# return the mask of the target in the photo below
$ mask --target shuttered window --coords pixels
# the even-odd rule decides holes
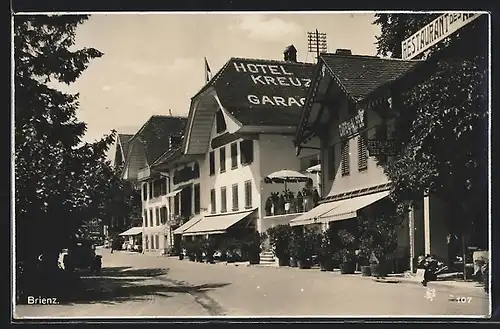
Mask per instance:
[[[200,185],[199,183],[194,185],[194,210],[195,214],[199,214],[200,212],[201,205],[200,198]]]
[[[253,161],[253,140],[249,139],[248,140],[244,140],[240,142],[241,160],[241,164],[243,165],[247,165],[252,163]]]
[[[215,189],[211,189],[210,194],[211,209],[211,213],[216,213],[216,194]]]
[[[230,147],[231,155],[231,168],[234,169],[238,167],[238,160],[237,162],[238,154],[238,148],[237,143],[232,143]]]
[[[219,155],[220,163],[220,172],[222,173],[226,171],[226,149],[224,145],[221,149],[220,147]]]
[[[341,142],[341,166],[342,176],[346,176],[349,175],[350,171],[350,164],[349,145],[349,140]]]
[[[250,180],[246,181],[245,182],[245,208],[248,209],[252,207],[252,184]]]
[[[223,187],[221,187],[221,212],[227,212],[227,191],[225,186]]]
[[[358,136],[358,171],[362,171],[367,170],[368,164],[368,160],[367,139],[367,134],[368,133],[364,132]]]
[[[239,208],[238,188],[238,184],[233,184],[232,187],[232,209],[233,211],[237,211]]]
[[[209,168],[210,172],[209,173],[210,175],[214,175],[215,173],[215,156],[214,151],[211,151],[209,154]]]

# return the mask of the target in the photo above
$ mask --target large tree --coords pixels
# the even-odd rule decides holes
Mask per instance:
[[[61,83],[69,85],[79,77],[93,59],[104,55],[94,48],[74,49],[76,28],[89,17],[70,15],[16,15],[14,19],[15,85],[15,208],[16,258],[29,266],[42,254],[44,262],[50,267],[56,267],[59,250],[67,244],[85,220],[95,218],[100,208],[102,191],[97,190],[105,177],[101,174],[106,167],[106,152],[114,138],[114,132],[93,143],[83,142],[86,124],[77,120],[76,113],[79,106],[78,95],[66,93],[52,86]]]
[[[487,120],[488,116],[487,85],[487,33],[485,19],[480,18],[429,51],[426,58],[433,66],[433,73],[422,82],[403,92],[396,116],[394,136],[400,142],[401,150],[399,155],[384,168],[395,187],[393,198],[400,204],[408,206],[420,199],[424,193],[433,193],[447,201],[452,212],[450,228],[459,234],[473,227],[482,227],[475,240],[485,248],[487,227]],[[377,37],[377,48],[379,55],[401,58],[401,42],[440,15],[432,14],[377,14],[375,23],[381,27],[381,35]]]

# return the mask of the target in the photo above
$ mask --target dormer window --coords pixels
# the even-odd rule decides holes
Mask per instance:
[[[223,111],[219,110],[216,113],[216,131],[218,134],[223,132],[226,131],[227,128],[223,113],[221,112]]]

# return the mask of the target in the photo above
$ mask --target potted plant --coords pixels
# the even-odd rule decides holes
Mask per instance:
[[[327,229],[321,236],[321,241],[319,250],[318,254],[320,263],[320,267],[321,271],[333,271],[335,264],[335,260],[334,262],[336,252],[339,247],[338,236],[335,231],[331,228]]]
[[[184,242],[185,247],[187,256],[190,261],[194,262],[196,258],[195,255],[195,249],[194,242],[191,240]]]
[[[226,251],[226,255],[227,263],[235,263],[238,257],[237,252],[239,244],[237,240],[234,238],[228,238],[225,243]]]
[[[184,254],[185,244],[182,240],[176,244],[177,249],[178,249],[177,251],[179,259],[179,260],[183,260],[184,258]]]
[[[397,235],[402,223],[402,217],[397,214],[396,207],[383,203],[373,209],[370,216],[366,216],[362,215],[357,217],[358,225],[358,230],[360,233],[360,248],[363,255],[368,255],[371,275],[375,277],[382,277],[387,276],[389,269],[388,257],[395,252],[397,245]]]
[[[216,250],[216,241],[215,237],[211,236],[207,237],[209,238],[204,239],[203,244],[203,252],[205,253],[206,259],[206,263],[214,263],[214,254]]]
[[[356,238],[353,234],[346,230],[342,228],[338,233],[339,238],[341,246],[342,246],[338,252],[340,261],[341,261],[340,268],[342,274],[354,274],[356,269]]]
[[[292,230],[289,225],[278,225],[268,230],[268,234],[270,242],[273,252],[274,256],[278,258],[279,266],[288,266],[290,257],[289,246]]]
[[[244,259],[248,259],[249,264],[259,264],[260,262],[261,244],[266,238],[266,233],[259,233],[258,231],[254,231],[247,236],[242,247],[242,253],[245,253]]]
[[[203,240],[201,239],[195,239],[193,242],[193,249],[195,257],[196,262],[202,262],[203,260]]]
[[[297,257],[298,267],[301,269],[310,269],[312,266],[312,258],[316,249],[318,239],[318,235],[314,229],[305,228],[302,234],[299,233],[294,236],[295,245]]]

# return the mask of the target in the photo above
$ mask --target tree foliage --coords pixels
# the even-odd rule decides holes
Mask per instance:
[[[434,193],[449,203],[454,211],[455,228],[461,226],[462,230],[469,226],[471,218],[482,218],[484,224],[487,198],[487,123],[488,115],[487,82],[487,34],[485,21],[479,18],[431,50],[426,58],[435,65],[434,74],[423,82],[404,92],[400,100],[400,106],[397,110],[393,137],[401,143],[401,153],[384,168],[396,188],[393,197],[397,203],[408,205],[421,198],[423,194],[429,192]],[[381,27],[381,35],[377,37],[377,48],[379,55],[390,55],[394,57],[401,57],[401,42],[438,16],[440,14],[378,14],[374,23]],[[468,218],[458,226],[459,219]]]
[[[57,261],[57,253],[77,231],[83,221],[93,218],[100,212],[102,190],[95,187],[103,186],[103,174],[109,167],[105,154],[114,138],[114,132],[93,143],[83,142],[86,124],[77,120],[76,113],[79,106],[78,94],[69,94],[50,86],[58,83],[71,84],[82,74],[92,59],[102,57],[102,53],[92,48],[74,49],[76,28],[86,20],[87,16],[21,15],[14,18],[15,82],[15,200],[16,256],[19,261],[31,262],[40,254],[44,254],[44,261],[53,263]]]

